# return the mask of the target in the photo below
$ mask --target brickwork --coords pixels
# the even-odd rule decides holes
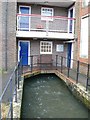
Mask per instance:
[[[74,58],[81,61],[81,62],[90,63],[89,60],[90,62],[90,41],[89,43],[90,39],[90,32],[88,37],[89,38],[88,41],[88,56],[89,54],[88,59],[84,58],[81,58],[80,55],[80,45],[81,35],[80,37],[81,31],[81,17],[86,15],[90,13],[90,9],[89,11],[90,7],[90,6],[87,6],[83,8],[82,5],[82,0],[77,0],[76,3],[76,8],[75,6],[76,12],[75,10],[76,16],[75,14],[76,18],[76,22],[75,31],[75,36],[77,39],[76,43],[74,45]]]
[[[3,17],[3,21],[2,23],[3,27],[2,32],[3,30],[2,41],[3,43],[2,48],[3,46],[2,51],[3,55],[2,57],[3,61],[2,68],[3,70],[7,70],[11,69],[15,66],[16,62],[16,2],[7,2],[9,3],[5,2],[2,2],[3,6],[2,13],[3,11],[2,15],[3,15],[2,19]]]
[[[0,2],[0,72],[1,74],[2,64],[2,2]]]
[[[76,1],[75,8],[75,16],[76,20],[75,25],[75,36],[76,40],[74,46],[74,59],[78,60],[79,59],[78,57],[79,55],[78,56],[79,50],[78,44],[79,45],[80,44],[79,40],[80,34],[80,16],[79,18],[80,14],[80,11],[79,13],[80,9],[80,2]]]
[[[88,26],[89,31],[88,38],[88,49],[89,47],[88,52],[88,62],[90,65],[90,5],[88,10],[89,12],[89,20],[88,18],[89,22],[88,25],[89,27]]]
[[[0,97],[2,93],[2,2],[0,2]]]

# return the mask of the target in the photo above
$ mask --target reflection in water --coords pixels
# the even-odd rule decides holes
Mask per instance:
[[[22,105],[21,114],[21,118],[87,118],[88,116],[88,110],[82,105],[80,101],[76,101],[78,100],[74,98],[74,97],[70,92],[67,87],[62,80],[55,75],[53,74],[46,74],[42,75],[39,75],[32,77],[28,79],[25,79],[24,88],[23,98]]]

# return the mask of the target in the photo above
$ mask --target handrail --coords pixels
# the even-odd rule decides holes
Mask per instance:
[[[75,18],[71,18],[63,16],[43,16],[39,14],[22,14],[18,13],[15,15],[20,16],[30,16],[35,17],[33,16],[37,17],[41,17],[52,18],[57,18],[64,19],[73,20],[77,20]]]
[[[3,96],[7,89],[10,82],[11,81],[14,74],[17,68],[18,68],[19,62],[18,63],[15,67],[14,70],[11,75],[8,82],[7,82],[6,86],[3,91],[2,96],[1,94],[0,101],[3,97]]]
[[[39,14],[22,14],[18,13],[16,14],[17,18],[17,31],[24,31],[22,30],[27,31],[41,31],[46,32],[47,37],[48,35],[48,33],[51,32],[57,32],[55,33],[61,32],[66,33],[70,33],[74,34],[74,30],[75,18],[71,18],[64,16],[43,16]]]
[[[21,77],[21,75],[23,73],[19,72],[19,69],[21,71],[22,68],[21,66],[23,66],[21,65],[21,61],[22,61],[21,58],[20,61],[17,64],[14,69],[10,77],[9,78],[8,82],[7,83],[0,97],[0,120],[2,119],[2,108],[1,107],[2,106],[2,103],[4,96],[6,94],[7,90],[9,90],[10,89],[10,98],[9,99],[10,101],[9,102],[10,102],[9,110],[7,114],[7,117],[9,117],[8,115],[12,116],[10,118],[13,118],[13,108],[12,107],[14,106],[12,104],[13,104],[13,98],[15,94],[15,100],[17,102],[17,88],[19,89],[19,87],[16,86],[20,86],[18,85],[19,84],[19,77]],[[15,85],[14,87],[12,86],[12,82],[14,82]],[[17,71],[17,74],[16,74],[16,71]],[[18,78],[16,76],[18,76]],[[15,78],[13,79],[13,77]],[[16,81],[18,81],[17,83]],[[11,111],[11,114],[10,114]],[[18,74],[20,74],[18,75]],[[16,75],[14,76],[14,75]],[[11,87],[9,88],[9,87]],[[16,93],[14,94],[14,93]]]

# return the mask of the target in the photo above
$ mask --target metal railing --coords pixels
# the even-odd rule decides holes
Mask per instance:
[[[13,119],[13,101],[14,103],[13,98],[15,98],[15,102],[17,102],[17,89],[19,89],[19,83],[21,79],[22,72],[22,68],[21,61],[19,62],[18,63],[10,77],[4,89],[0,98],[0,120],[5,118],[6,119],[10,119],[8,118]]]
[[[17,102],[17,89],[19,89],[19,83],[21,79],[21,75],[28,72],[32,72],[31,73],[36,70],[58,70],[58,71],[66,76],[76,82],[76,84],[79,83],[83,84],[86,88],[86,92],[87,91],[89,86],[90,86],[90,64],[83,63],[79,61],[61,56],[56,55],[52,56],[48,55],[31,55],[33,56],[29,56],[29,65],[24,65],[26,66],[21,65],[23,64],[23,56],[22,59],[15,68],[2,94],[0,98],[0,119],[5,118],[11,118],[12,120],[13,116],[13,97],[15,97],[15,102]],[[8,110],[6,115],[4,117],[3,114],[3,110],[2,110],[4,106],[3,106],[6,102],[8,105]]]
[[[57,62],[57,65],[60,65],[60,67],[61,73],[65,74],[68,78],[70,78],[76,82],[76,83],[80,83],[86,87],[86,91],[89,85],[90,87],[90,64],[85,63],[78,61],[77,60],[68,58],[61,56],[59,57],[58,55],[57,59],[59,60],[56,60],[61,62]],[[57,67],[58,70],[58,66]]]
[[[53,56],[49,58],[49,56],[47,55],[35,55],[33,56],[29,56],[30,58],[30,64],[27,66],[23,66],[23,70],[24,74],[26,72],[31,72],[35,70],[57,70],[68,77],[69,78],[70,78],[75,82],[77,83],[75,84],[80,83],[84,86],[86,87],[86,92],[88,88],[90,85],[90,64],[85,63],[72,59],[61,56],[55,55],[57,56]]]
[[[74,24],[75,18],[70,18],[62,16],[55,16],[51,17],[49,16],[45,17],[47,16],[43,16],[35,14],[17,14],[17,31],[45,31],[46,33],[50,32],[54,32],[69,33],[74,33]]]

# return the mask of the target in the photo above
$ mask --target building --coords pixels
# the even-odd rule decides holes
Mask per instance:
[[[25,65],[29,65],[30,63],[30,58],[27,56],[36,55],[42,55],[42,59],[44,62],[48,62],[52,60],[52,59],[55,60],[55,56],[57,55],[64,56],[69,58],[73,58],[73,43],[75,39],[74,29],[75,17],[75,1],[73,0],[69,0],[67,3],[67,0],[54,2],[51,0],[39,2],[38,0],[25,0],[27,1],[21,0],[9,0],[6,2],[1,2],[0,5],[1,13],[0,13],[2,17],[0,19],[2,24],[0,27],[2,28],[0,45],[2,46],[0,51],[1,51],[0,57],[1,67],[0,65],[1,70],[6,71],[12,69],[13,69],[17,62],[18,61],[20,60],[21,56],[23,57],[22,64]],[[67,60],[65,64],[70,64]]]
[[[90,9],[89,0],[81,0],[79,3],[77,0],[76,5],[76,28],[75,32],[77,40],[76,45],[77,43],[77,50],[76,59],[82,62],[89,63],[90,63],[90,46],[89,48],[90,44],[90,36],[89,31],[90,25],[89,23],[90,17],[89,13],[90,15]]]
[[[87,63],[85,64],[82,64],[82,68],[81,66],[80,69],[83,73],[88,74],[86,73],[87,69],[87,65],[86,64],[89,64],[90,64],[90,32],[89,34],[90,25],[89,20],[90,22],[90,7],[89,0],[79,0],[81,1],[76,1],[76,8],[75,6],[76,12],[75,11],[76,15],[76,20],[75,35],[76,41],[74,45],[74,59],[78,60],[82,63]]]

